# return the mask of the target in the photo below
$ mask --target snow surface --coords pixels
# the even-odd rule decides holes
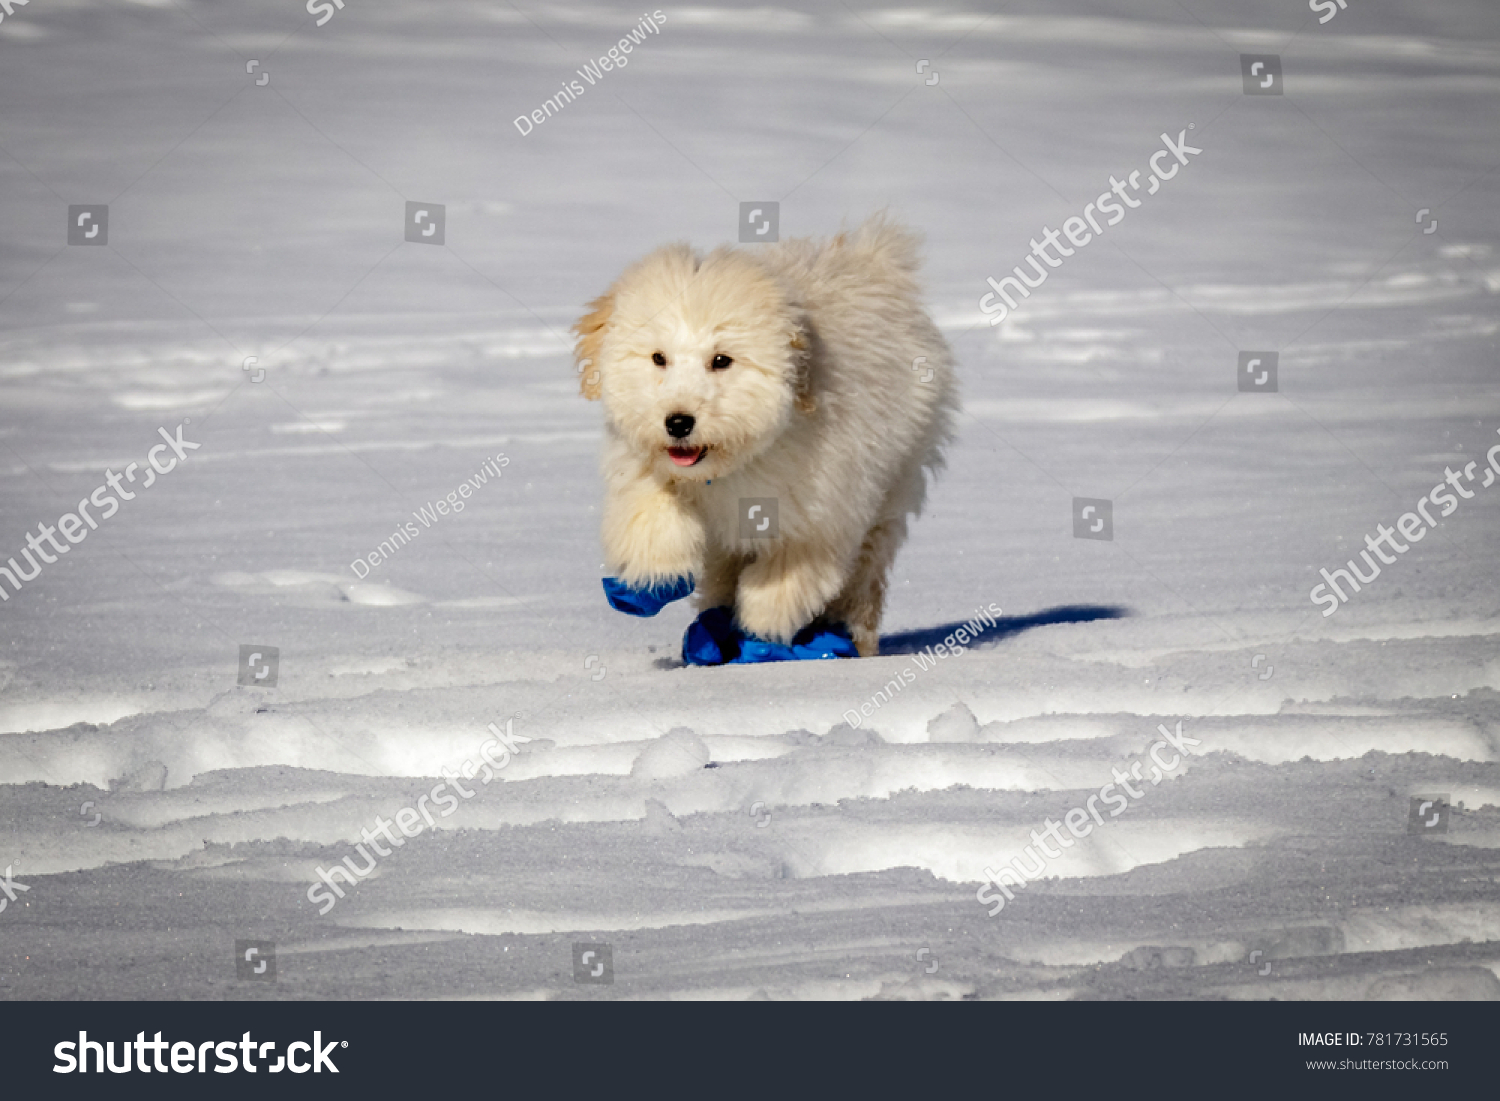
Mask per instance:
[[[1306,9],[1236,0],[884,8],[665,8],[662,31],[526,138],[512,124],[636,24],[635,8],[352,0],[321,28],[294,2],[34,0],[0,22],[0,555],[178,427],[201,447],[0,607],[0,867],[29,888],[0,911],[0,995],[9,998],[751,998],[1500,998],[1500,612],[1495,554],[1500,489],[1481,490],[1328,619],[1308,591],[1443,478],[1500,442],[1499,10],[1482,0],[1349,6],[1324,26]],[[926,233],[928,299],[959,356],[966,415],[947,470],[897,564],[881,659],[706,669],[680,667],[686,604],[639,622],[610,611],[598,586],[598,407],[578,398],[565,329],[625,263],[666,240],[730,241],[740,200],[780,202],[782,236],[828,233],[885,205]],[[1202,153],[990,330],[976,302],[1031,246],[1184,129]],[[1147,753],[1178,722],[1197,750],[990,916],[975,896],[986,876]],[[519,751],[322,915],[307,890],[373,827],[477,766],[509,720]],[[922,669],[916,657],[992,602],[1003,612],[977,645]],[[62,245],[67,204],[110,204],[107,248]],[[1254,348],[1280,351],[1279,393],[1238,394],[1236,356]],[[275,941],[278,985],[235,981],[235,939]],[[1278,53],[1288,94],[1244,96],[1238,54]],[[445,246],[403,243],[405,201],[446,205]],[[575,985],[570,944],[612,944],[614,986]],[[1073,538],[1072,497],[1113,501],[1113,541]],[[240,645],[280,649],[275,688],[237,686]],[[1453,801],[1446,834],[1410,835],[1410,798],[1439,792]],[[429,526],[413,518],[502,455],[509,465]],[[408,522],[420,533],[362,579],[350,565]]]

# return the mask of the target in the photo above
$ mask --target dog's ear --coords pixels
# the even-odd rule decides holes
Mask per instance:
[[[804,317],[800,318],[790,342],[791,353],[794,373],[794,403],[797,410],[805,414],[811,414],[816,411],[817,405],[812,386],[812,366],[814,338]]]
[[[614,296],[612,292],[599,297],[589,304],[589,312],[577,321],[571,330],[578,336],[574,351],[576,366],[580,373],[580,393],[589,400],[598,400],[601,396],[599,363],[604,333],[614,311]]]

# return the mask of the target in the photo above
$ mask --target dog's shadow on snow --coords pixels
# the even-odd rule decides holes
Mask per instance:
[[[1050,625],[1091,622],[1099,620],[1125,618],[1131,614],[1128,608],[1111,605],[1080,604],[1059,606],[1026,616],[998,616],[994,626],[984,630],[967,645],[983,648],[1032,628]],[[882,636],[880,652],[882,657],[916,653],[942,643],[958,629],[967,627],[966,621],[957,621],[947,624]]]
[[[967,645],[971,648],[986,648],[1031,628],[1061,624],[1082,623],[1127,617],[1132,614],[1128,608],[1112,605],[1079,604],[1058,606],[1027,616],[999,616],[993,627],[981,631],[977,636],[971,635]],[[914,654],[942,643],[958,629],[968,627],[967,621],[956,621],[948,624],[882,636],[880,657]],[[686,667],[682,659],[660,656],[653,664],[656,669],[677,669]]]

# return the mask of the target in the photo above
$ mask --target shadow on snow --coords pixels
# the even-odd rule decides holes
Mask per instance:
[[[1059,624],[1092,622],[1098,620],[1124,618],[1131,614],[1127,608],[1110,605],[1081,604],[1059,606],[1026,616],[1000,616],[993,627],[985,629],[967,645],[984,647],[1032,628]],[[880,653],[882,657],[915,653],[940,644],[957,630],[966,626],[966,621],[957,621],[942,625],[882,636]]]

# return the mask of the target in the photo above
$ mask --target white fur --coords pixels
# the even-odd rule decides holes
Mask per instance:
[[[951,353],[919,302],[917,237],[879,215],[858,229],[826,241],[799,240],[697,255],[686,245],[666,246],[630,267],[575,327],[583,394],[604,400],[607,426],[601,467],[607,486],[602,535],[608,570],[632,585],[652,584],[691,574],[697,578],[700,607],[733,606],[740,626],[753,635],[784,642],[816,618],[847,624],[862,655],[877,654],[887,575],[911,517],[924,505],[927,472],[939,469],[957,405]],[[777,498],[779,533],[776,539],[741,539],[741,498]],[[696,466],[677,466],[666,452],[670,445],[708,448]],[[664,424],[676,412],[696,418],[691,436],[673,440]],[[715,355],[731,356],[732,366],[712,370]],[[668,361],[665,368],[652,363],[657,351]]]

